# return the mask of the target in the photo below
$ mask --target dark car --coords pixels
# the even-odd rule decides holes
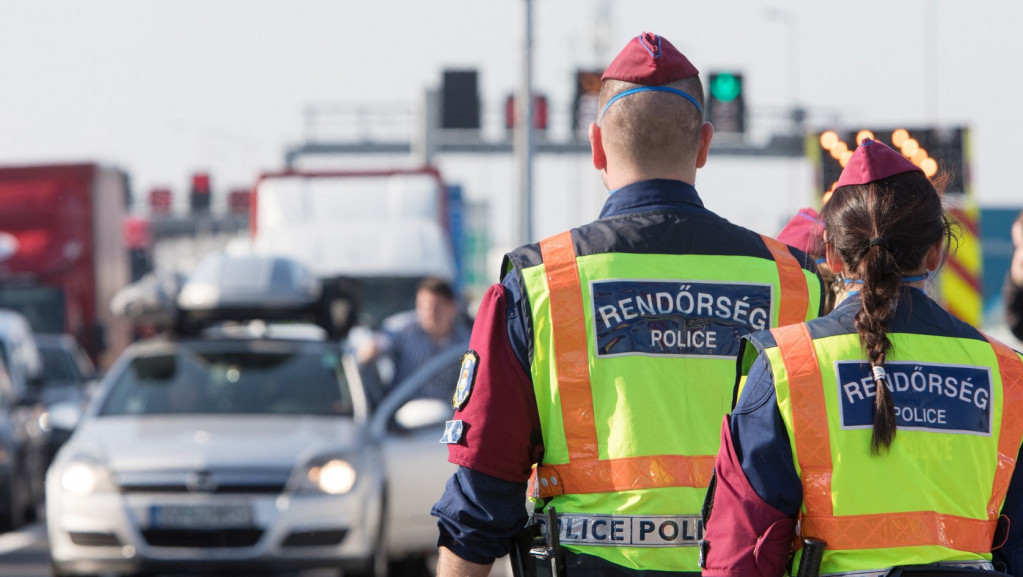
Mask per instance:
[[[80,419],[91,390],[98,382],[99,375],[90,359],[73,336],[65,334],[36,333],[34,338],[42,360],[43,370],[41,387],[35,395],[45,410],[38,421],[45,436],[45,462],[48,466],[56,452],[69,437]]]

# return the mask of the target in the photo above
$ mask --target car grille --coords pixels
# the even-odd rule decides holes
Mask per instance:
[[[199,470],[181,470],[150,472],[119,472],[118,477],[118,484],[120,492],[125,494],[140,493],[268,494],[275,495],[283,493],[291,473],[291,469],[203,469]]]
[[[79,546],[94,547],[120,547],[122,544],[116,535],[110,533],[96,532],[69,532],[69,537],[72,543]]]
[[[264,532],[260,529],[232,529],[210,530],[178,530],[148,529],[142,531],[143,538],[150,546],[167,547],[210,548],[230,548],[254,546],[259,540]]]
[[[282,544],[283,547],[297,547],[328,546],[337,545],[342,542],[347,533],[347,529],[335,529],[333,530],[321,530],[299,531],[293,532],[289,534]]]

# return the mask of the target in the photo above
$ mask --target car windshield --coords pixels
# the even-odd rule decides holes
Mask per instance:
[[[199,353],[179,348],[176,354],[141,356],[134,359],[116,379],[99,412],[100,416],[126,415],[207,414],[259,414],[353,416],[352,400],[339,355],[333,352],[293,352],[244,351]]]
[[[39,346],[39,350],[43,363],[43,378],[46,383],[56,382],[79,381],[85,378],[75,361],[72,352],[60,347]]]

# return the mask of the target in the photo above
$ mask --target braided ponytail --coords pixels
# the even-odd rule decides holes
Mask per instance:
[[[871,441],[871,451],[876,454],[889,448],[896,432],[896,413],[888,381],[883,366],[892,344],[888,338],[889,322],[898,303],[900,278],[897,272],[897,266],[882,237],[873,237],[860,261],[859,272],[863,281],[862,298],[862,307],[855,317],[855,326],[859,333],[860,341],[875,375],[874,422]]]
[[[907,288],[902,285],[902,277],[920,270],[928,250],[943,237],[947,250],[954,239],[950,221],[942,208],[940,198],[931,182],[921,173],[915,171],[898,174],[866,184],[845,186],[838,188],[821,212],[829,244],[836,250],[847,272],[861,281],[862,307],[855,317],[854,323],[864,353],[872,368],[875,382],[874,416],[870,450],[875,455],[889,450],[896,434],[897,415],[884,365],[892,346],[888,334],[900,297]]]

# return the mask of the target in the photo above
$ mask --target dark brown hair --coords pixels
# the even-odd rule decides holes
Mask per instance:
[[[450,301],[457,300],[453,286],[446,280],[442,278],[434,276],[427,276],[422,279],[417,286],[417,291],[427,291]]]
[[[852,185],[839,188],[824,206],[821,215],[827,241],[839,255],[848,273],[861,281],[862,307],[855,317],[855,324],[862,347],[872,367],[883,367],[886,357],[892,346],[887,334],[900,295],[906,288],[901,283],[904,276],[920,273],[928,250],[936,243],[944,239],[946,255],[953,247],[956,237],[952,221],[943,209],[940,196],[934,185],[922,173],[914,171],[895,175],[866,185]],[[886,377],[876,383],[871,451],[876,454],[889,449],[896,432],[896,414]]]

